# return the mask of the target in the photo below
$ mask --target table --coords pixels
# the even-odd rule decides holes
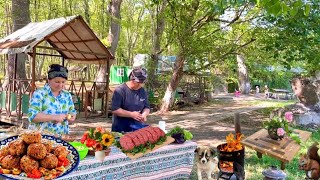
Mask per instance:
[[[242,144],[257,151],[257,154],[260,159],[264,153],[265,154],[272,157],[273,157],[281,161],[281,169],[284,170],[285,168],[285,164],[291,161],[296,154],[300,149],[300,145],[295,142],[295,141],[290,139],[274,140],[270,138],[266,129],[262,129],[257,132],[246,138],[242,141]],[[303,142],[307,141],[310,137],[311,136],[311,132],[295,129],[294,132],[298,133],[302,142]]]
[[[276,95],[275,99],[276,97],[279,101],[280,97],[279,94],[285,94],[285,98],[286,100],[289,99],[289,95],[290,91],[285,89],[273,89],[274,93],[275,91],[275,97]]]
[[[158,179],[174,179],[189,178],[192,170],[194,158],[194,151],[198,145],[195,142],[187,141],[182,144],[172,144],[162,147],[135,160],[129,158],[116,147],[111,147],[111,151],[110,155],[106,157],[104,161],[100,162],[94,159],[94,156],[87,156],[84,160],[80,161],[78,168],[66,176],[58,179],[72,179],[76,180],[83,179],[91,179],[134,180],[149,179],[147,180]]]

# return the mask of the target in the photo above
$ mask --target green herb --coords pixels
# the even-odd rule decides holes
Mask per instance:
[[[185,140],[186,138],[186,140],[190,140],[194,137],[193,136],[191,132],[187,130],[183,130]]]
[[[189,131],[182,128],[178,126],[176,126],[167,133],[168,136],[172,136],[173,134],[182,133],[183,133],[185,140],[191,140],[193,137],[192,133]]]

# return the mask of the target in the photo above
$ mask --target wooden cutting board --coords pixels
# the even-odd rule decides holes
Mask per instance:
[[[157,149],[158,149],[169,144],[170,144],[176,140],[170,136],[167,136],[167,138],[165,142],[162,143],[164,144],[159,145],[155,145],[155,146],[152,150],[148,149],[147,149],[145,153],[138,153],[134,155],[131,153],[126,153],[126,154],[130,159],[134,160],[143,156],[144,155],[156,150]]]

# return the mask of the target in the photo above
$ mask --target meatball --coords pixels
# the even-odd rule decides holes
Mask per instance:
[[[57,146],[59,147],[56,147],[54,151],[54,155],[58,156],[56,157],[62,156],[63,157],[67,157],[68,153],[69,153],[66,148],[67,147],[61,146]]]
[[[27,147],[27,146],[23,141],[22,139],[18,139],[16,140],[15,140],[9,143],[8,145],[9,149],[9,153],[14,156],[17,155],[15,156],[19,156],[25,154]]]
[[[39,133],[41,132],[33,131],[29,131],[31,132],[27,132],[22,135],[22,138],[25,143],[29,144],[36,143],[40,143],[42,138],[41,134]]]
[[[39,162],[31,157],[27,155],[25,155],[21,158],[20,163],[20,165],[21,169],[27,173],[32,172],[33,169],[38,169],[39,167]]]
[[[0,150],[0,156],[6,156],[10,154],[9,152],[9,148],[10,147],[6,146]]]
[[[19,168],[19,164],[20,158],[21,157],[17,156],[8,155],[4,157],[1,162],[2,164],[2,168],[11,170],[11,169],[15,168]]]
[[[53,169],[57,167],[58,165],[58,159],[54,154],[48,153],[47,153],[46,157],[40,161],[41,168],[42,167],[43,167],[47,169]]]
[[[38,160],[45,158],[45,157],[47,153],[47,151],[46,146],[40,143],[34,143],[29,145],[27,151],[27,155],[29,155],[29,156],[34,158]]]
[[[47,150],[47,152],[51,152],[52,150],[52,142],[48,140],[44,139],[42,139],[41,142],[44,146],[45,144],[45,146]]]

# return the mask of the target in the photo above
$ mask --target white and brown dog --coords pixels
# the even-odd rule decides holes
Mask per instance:
[[[215,150],[209,147],[205,146],[200,146],[195,150],[196,156],[197,172],[198,180],[202,180],[202,171],[205,171],[209,180],[212,180],[212,176],[211,174],[215,171],[217,171],[218,157],[217,159]]]

